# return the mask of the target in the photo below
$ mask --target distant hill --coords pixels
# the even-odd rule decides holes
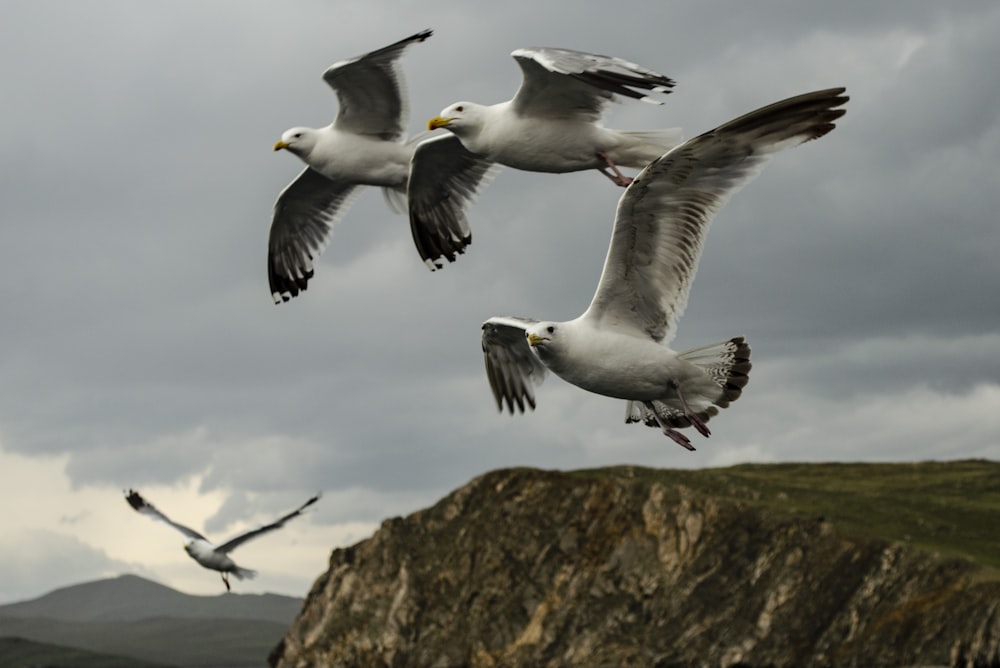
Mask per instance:
[[[625,467],[569,472],[511,469],[483,474],[427,509],[385,522],[370,539],[332,553],[329,570],[317,579],[299,617],[269,659],[272,666],[409,666],[523,668],[542,666],[717,666],[810,668],[888,666],[1000,667],[1000,463],[979,460],[904,464],[774,464],[699,470],[665,470]]]
[[[0,665],[4,668],[142,668],[174,668],[166,664],[141,661],[133,657],[127,657],[91,652],[84,650],[36,642],[18,637],[0,637]]]
[[[129,574],[114,578],[89,582],[57,589],[36,599],[0,606],[0,617],[42,617],[62,621],[83,622],[133,621],[157,617],[170,617],[190,619],[252,619],[289,625],[300,610],[304,599],[274,594],[240,594],[228,593],[211,596],[197,596],[185,594],[139,576]]]
[[[44,662],[35,665],[140,665],[137,660],[184,667],[239,668],[264,665],[269,652],[280,639],[301,608],[302,599],[277,595],[222,594],[215,596],[191,596],[134,575],[123,576],[61,588],[33,600],[0,606],[0,637],[17,637],[71,648],[129,657],[132,664],[99,664]],[[0,660],[0,666],[17,665]]]

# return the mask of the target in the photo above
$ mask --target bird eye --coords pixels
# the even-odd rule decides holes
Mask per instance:
[[[548,326],[547,329],[548,333],[554,333],[554,326]]]
[[[463,112],[464,111],[464,107],[460,105],[455,108],[455,111],[459,112]]]
[[[302,133],[298,132],[293,135],[293,138],[297,139],[302,137]]]

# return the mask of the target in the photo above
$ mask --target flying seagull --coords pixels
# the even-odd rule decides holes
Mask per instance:
[[[483,324],[482,344],[487,375],[498,409],[525,412],[525,406],[535,409],[533,385],[541,382],[548,370],[587,391],[627,400],[626,421],[656,426],[681,446],[694,451],[689,439],[676,429],[691,426],[708,438],[708,420],[739,397],[748,381],[750,349],[743,336],[677,353],[668,347],[685,307],[709,225],[728,198],[755,177],[776,152],[828,134],[845,111],[837,108],[849,101],[842,87],[797,96],[763,107],[683,143],[647,166],[635,179],[619,200],[610,246],[597,290],[587,310],[575,320],[555,322],[509,317],[492,317]]]
[[[432,35],[432,30],[425,30],[376,51],[331,65],[322,77],[336,92],[339,102],[338,115],[331,125],[319,129],[295,127],[285,131],[274,147],[275,151],[286,149],[308,165],[279,195],[273,209],[268,252],[268,274],[270,290],[275,303],[289,300],[305,290],[314,272],[313,262],[328,245],[334,227],[359,193],[358,186],[380,186],[389,206],[398,213],[405,211],[405,194],[410,160],[416,141],[405,141],[405,125],[408,117],[407,98],[398,59],[410,44],[424,41]]]
[[[279,529],[289,520],[302,514],[304,510],[319,499],[320,495],[314,496],[295,510],[273,522],[236,536],[216,547],[202,535],[188,527],[173,521],[142,497],[137,491],[129,490],[125,498],[130,506],[138,512],[156,521],[165,523],[179,531],[189,539],[184,548],[189,556],[205,568],[219,571],[227,590],[231,590],[228,576],[231,572],[237,579],[252,578],[256,575],[256,571],[239,567],[227,554],[245,542],[263,534]]]
[[[608,104],[618,96],[663,104],[646,93],[669,93],[675,81],[624,59],[556,48],[523,48],[511,52],[521,69],[524,80],[513,99],[489,106],[466,101],[454,103],[428,122],[428,129],[446,128],[451,134],[424,141],[417,147],[412,160],[408,196],[411,230],[420,256],[432,271],[443,267],[443,258],[452,263],[472,240],[464,209],[494,176],[500,164],[527,171],[558,173],[597,169],[617,185],[626,186],[631,182],[617,167],[642,168],[681,141],[680,128],[650,131],[619,131],[602,127],[599,121]]]

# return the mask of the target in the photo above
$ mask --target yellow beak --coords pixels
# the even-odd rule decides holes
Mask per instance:
[[[289,144],[283,141],[280,140],[274,144],[273,150],[276,151],[283,149],[289,148]]]
[[[437,116],[430,119],[427,126],[428,130],[432,130],[440,128],[446,127],[450,124],[452,119],[439,116]]]
[[[530,346],[534,347],[539,343],[548,340],[545,338],[532,333],[527,334],[527,339]]]

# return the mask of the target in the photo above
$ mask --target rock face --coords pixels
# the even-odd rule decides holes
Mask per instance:
[[[645,475],[643,469],[618,468],[595,472],[563,473],[521,469],[497,471],[478,478],[424,511],[386,521],[370,540],[332,552],[329,571],[317,580],[298,619],[269,659],[278,668],[316,666],[859,666],[1000,666],[1000,582],[993,571],[966,560],[948,559],[895,543],[849,536],[821,518],[783,517],[742,501],[696,493],[690,487]]]

